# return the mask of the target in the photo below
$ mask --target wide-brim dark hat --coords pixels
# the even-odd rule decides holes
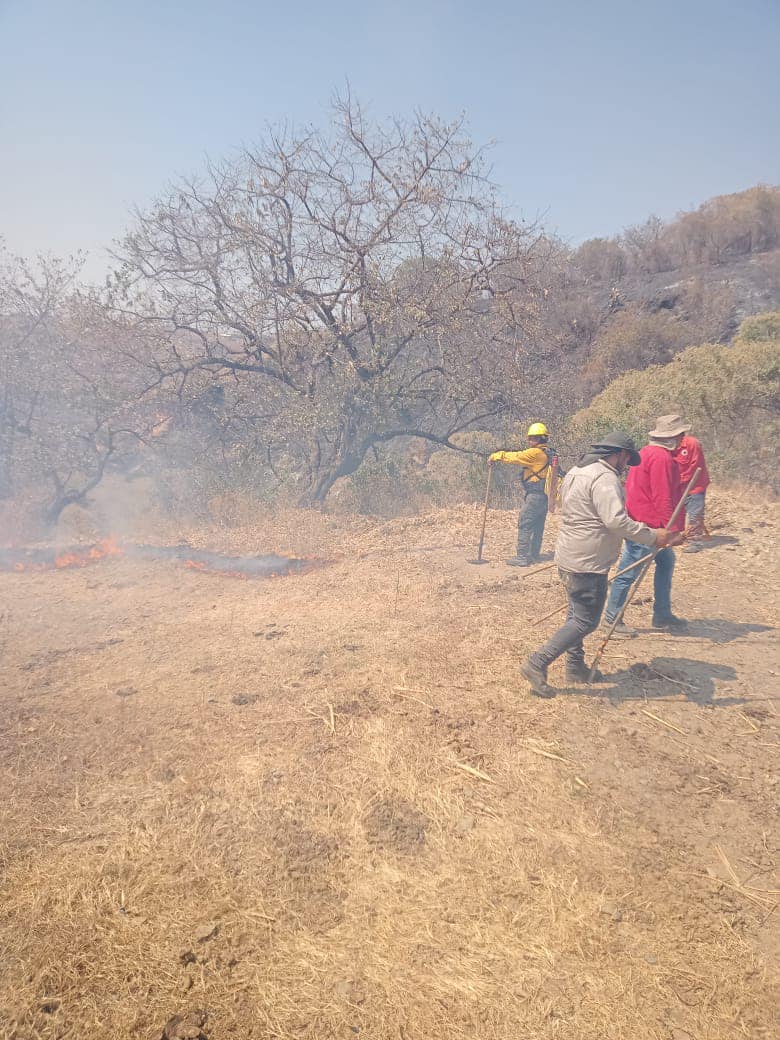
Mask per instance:
[[[622,431],[612,431],[592,444],[592,448],[612,448],[616,450],[623,450],[631,453],[628,462],[629,466],[636,466],[640,464],[641,460],[640,455],[632,438],[627,434]]]

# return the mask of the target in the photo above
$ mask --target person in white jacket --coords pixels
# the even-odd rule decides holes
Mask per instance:
[[[633,440],[623,431],[614,431],[600,439],[566,476],[561,487],[561,519],[554,558],[568,597],[568,608],[565,623],[543,646],[532,654],[519,669],[536,696],[551,697],[556,692],[547,684],[547,669],[554,660],[566,653],[566,680],[572,682],[588,681],[589,670],[585,664],[583,639],[597,628],[606,600],[609,570],[619,555],[623,540],[627,539],[655,548],[662,548],[681,540],[681,535],[661,529],[654,529],[631,519],[626,511],[624,491],[620,476],[628,467],[638,465],[640,457]]]

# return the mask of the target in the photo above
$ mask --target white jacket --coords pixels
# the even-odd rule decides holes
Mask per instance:
[[[581,467],[573,467],[564,478],[561,490],[561,518],[554,559],[560,568],[577,573],[607,573],[619,554],[623,540],[627,539],[652,547],[656,544],[656,537],[648,526],[631,519],[626,511],[624,489],[616,471],[601,459]]]

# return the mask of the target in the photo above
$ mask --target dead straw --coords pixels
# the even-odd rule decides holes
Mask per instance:
[[[685,730],[665,720],[653,713],[645,709],[641,709],[642,714],[664,726],[684,736],[688,735]]]
[[[461,561],[441,558],[422,568],[416,546],[465,543],[475,525],[472,506],[390,521],[292,512],[240,529],[197,532],[201,544],[250,553],[273,537],[281,550],[346,556],[343,564],[300,581],[258,587],[203,578],[180,594],[170,571],[117,563],[117,586],[87,590],[85,573],[13,579],[14,608],[5,640],[0,710],[12,739],[0,739],[0,874],[0,917],[4,954],[0,983],[2,1037],[159,1037],[172,1016],[207,1007],[209,1035],[324,1040],[347,1036],[513,1040],[548,1040],[556,1023],[568,1037],[654,1039],[674,1007],[675,1028],[694,1036],[730,1036],[735,1021],[756,1036],[774,1036],[777,1006],[765,973],[754,970],[753,936],[777,905],[759,877],[739,887],[711,850],[720,880],[685,877],[680,854],[702,835],[703,821],[685,813],[681,795],[658,777],[669,753],[685,741],[654,720],[641,749],[610,727],[614,713],[598,701],[552,701],[543,709],[518,694],[516,661],[490,611],[475,631],[470,611],[488,598],[469,587],[442,588]],[[759,847],[774,791],[756,782],[732,789],[734,842]],[[28,664],[46,646],[81,646],[86,625],[124,631],[123,649]],[[732,761],[737,708],[724,707],[706,746],[725,763]],[[757,772],[771,768],[776,750],[758,734],[738,747]],[[142,688],[143,712],[122,711],[105,689],[133,680]],[[285,638],[259,646],[241,635],[256,628],[259,615],[286,628]],[[718,891],[744,903],[745,928],[723,927]],[[718,579],[736,611],[746,609],[752,589]],[[679,979],[703,984],[696,1008],[678,1001]],[[405,605],[388,631],[398,559]],[[606,897],[628,909],[620,926],[598,912]],[[508,512],[490,520],[509,542],[516,517]],[[379,543],[394,559],[358,559],[359,551]],[[230,704],[245,689],[260,695],[252,707]],[[623,767],[642,770],[642,785],[624,782]],[[396,696],[427,710],[397,712]],[[647,826],[661,838],[648,851]],[[636,862],[648,863],[637,890]],[[747,562],[748,581],[764,565]]]
[[[492,784],[496,782],[489,775],[480,770],[465,763],[455,762],[454,764],[457,768],[478,779]]]

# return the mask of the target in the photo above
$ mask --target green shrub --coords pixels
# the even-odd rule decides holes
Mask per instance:
[[[746,342],[773,341],[780,344],[780,311],[774,311],[747,318],[741,324],[737,338]]]
[[[620,428],[632,434],[639,443],[645,443],[654,419],[660,415],[679,411],[692,423],[692,431],[703,443],[712,475],[727,481],[754,482],[761,481],[778,490],[775,459],[780,423],[780,311],[746,319],[731,345],[709,344],[687,348],[665,365],[653,365],[642,371],[629,371],[615,380],[585,408],[572,417],[567,426],[563,440],[573,448],[583,447],[610,429]]]

